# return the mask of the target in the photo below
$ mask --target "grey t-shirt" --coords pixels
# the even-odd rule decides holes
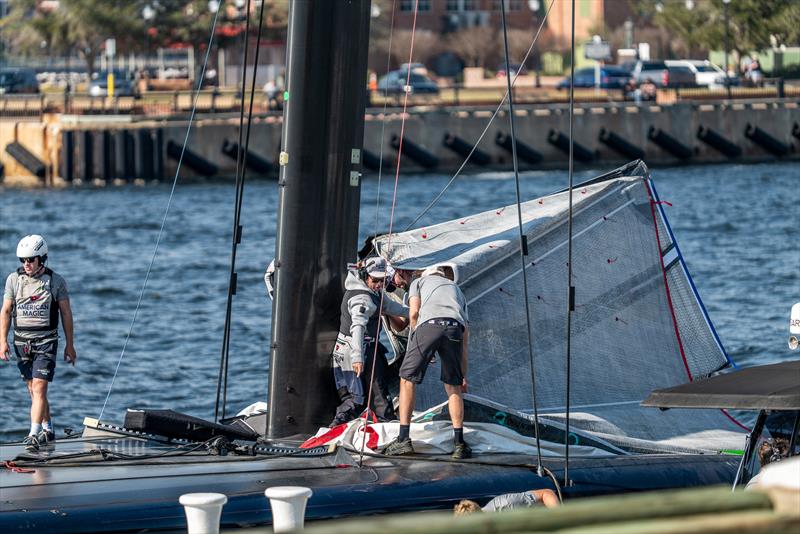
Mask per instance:
[[[66,282],[63,277],[54,272],[51,277],[43,272],[39,275],[31,277],[14,271],[7,278],[4,291],[4,300],[10,300],[14,302],[16,316],[15,325],[35,326],[44,326],[48,324],[50,319],[50,310],[52,306],[58,306],[58,302],[69,298]],[[20,331],[15,329],[15,337],[22,339],[35,339],[41,341],[47,341],[58,338],[57,328],[47,331]]]
[[[468,315],[466,299],[456,283],[444,277],[437,275],[428,275],[414,280],[410,285],[408,294],[409,298],[417,297],[421,300],[418,322],[420,324],[432,319],[442,318],[453,319],[467,327]]]
[[[535,506],[538,502],[535,496],[532,492],[523,492],[519,493],[512,493],[500,495],[494,498],[481,509],[485,512],[489,512],[502,511]]]

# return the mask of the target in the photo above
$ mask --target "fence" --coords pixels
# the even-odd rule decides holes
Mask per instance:
[[[34,95],[4,95],[0,100],[0,117],[38,117],[46,113],[87,114],[129,114],[149,116],[169,116],[190,112],[196,97],[197,111],[203,113],[232,112],[239,111],[243,96],[248,104],[251,95],[234,89],[205,89],[197,93],[185,90],[167,91],[148,91],[136,96],[90,96],[86,94],[51,92]],[[505,87],[486,87],[476,88],[457,86],[439,87],[438,94],[409,94],[409,106],[444,106],[497,105],[505,94]],[[800,96],[800,86],[785,84],[782,79],[771,79],[762,87],[730,87],[731,99],[767,99],[796,98]],[[657,90],[656,101],[659,105],[685,101],[727,100],[727,89],[689,88],[668,88]],[[521,104],[545,104],[566,103],[569,98],[569,91],[552,87],[525,87],[514,87],[514,102]],[[575,88],[575,101],[581,103],[605,103],[631,101],[633,97],[621,89]],[[257,91],[254,98],[254,113],[276,112],[282,110],[282,94],[271,98],[265,92]],[[370,91],[370,106],[381,107],[385,104],[391,107],[401,106],[406,98],[402,93],[385,95],[377,91]]]

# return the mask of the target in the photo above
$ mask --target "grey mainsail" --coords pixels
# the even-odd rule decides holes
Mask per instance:
[[[573,267],[576,303],[572,329],[571,425],[635,451],[680,451],[737,448],[743,444],[742,428],[725,413],[715,410],[686,412],[679,410],[664,412],[638,406],[652,390],[707,376],[730,363],[698,298],[668,226],[645,165],[641,162],[624,168],[626,175],[590,181],[573,190]],[[470,392],[525,412],[533,406],[519,250],[517,207],[513,205],[420,229],[378,238],[377,251],[397,268],[418,269],[441,263],[451,266],[470,304]],[[527,272],[533,336],[537,400],[540,413],[553,420],[562,420],[566,405],[566,287],[568,192],[560,192],[521,204],[523,229],[528,241]],[[417,408],[426,408],[444,400],[442,386],[430,378],[418,388]],[[428,372],[435,377],[439,372],[435,367]]]

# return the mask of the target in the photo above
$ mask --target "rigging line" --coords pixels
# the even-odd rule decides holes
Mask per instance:
[[[214,421],[219,422],[219,410],[221,393],[223,389],[223,375],[225,384],[225,398],[227,390],[228,360],[229,352],[228,350],[231,324],[233,281],[235,274],[235,264],[236,250],[241,238],[239,226],[239,211],[241,191],[240,184],[242,177],[243,155],[242,142],[244,123],[245,94],[250,24],[250,0],[247,0],[245,33],[243,50],[242,89],[242,95],[240,111],[237,152],[235,190],[235,207],[233,227],[231,256],[225,318],[218,376],[214,414]],[[222,418],[225,418],[225,399],[222,403]]]
[[[241,158],[241,163],[239,167],[240,179],[237,175],[237,189],[234,228],[234,234],[232,244],[231,267],[231,279],[229,283],[229,299],[226,320],[227,336],[224,343],[224,380],[222,390],[222,418],[225,418],[229,360],[232,296],[236,290],[237,280],[235,271],[236,253],[241,242],[242,229],[241,222],[241,215],[243,199],[243,193],[247,170],[246,159],[249,152],[249,145],[258,65],[261,41],[263,29],[264,2],[261,3],[259,14],[259,24],[254,59],[253,74],[251,78],[250,99],[245,132],[245,139],[244,148],[240,145],[237,154],[237,159]],[[244,105],[246,75],[244,73],[242,86],[243,96],[242,105]]]
[[[251,89],[247,123],[246,130],[244,151],[238,152],[242,155],[241,178],[239,189],[238,202],[236,210],[236,222],[235,227],[240,231],[239,236],[239,241],[241,241],[241,216],[244,186],[247,172],[246,158],[249,153],[249,146],[253,114],[254,98],[256,87],[257,72],[260,52],[260,44],[262,39],[264,10],[266,2],[262,1],[259,14],[259,25],[255,49],[253,73],[251,80]],[[225,368],[225,373],[222,404],[222,415],[224,419],[227,394],[227,385],[230,336],[229,334],[226,347]],[[235,263],[235,253],[232,261]]]
[[[399,180],[404,131],[406,122],[409,92],[410,91],[406,90],[404,97],[400,134],[394,184],[394,188],[390,213],[387,246],[387,254],[391,250],[393,225]],[[370,404],[372,397],[372,388],[381,326],[382,322],[378,321],[371,374],[369,384],[367,400],[367,414],[364,418],[364,423],[363,427],[364,437],[359,457],[359,467],[362,467],[363,463],[364,449],[367,441],[366,434],[366,430]],[[411,36],[409,48],[409,55],[406,88],[410,86],[411,64],[412,63],[416,29],[419,0],[415,0]],[[378,312],[378,318],[382,313],[385,293],[382,289]]]
[[[571,0],[571,25],[570,95],[569,102],[569,159],[568,182],[568,229],[567,294],[566,349],[566,377],[565,452],[564,487],[570,487],[569,470],[569,447],[570,411],[571,359],[571,320],[574,310],[575,290],[572,284],[573,272],[572,258],[573,246],[573,184],[574,140],[573,136],[574,126],[574,85],[575,49],[575,0]]]
[[[386,114],[388,106],[388,82],[384,90],[384,100],[380,140],[379,159],[379,165],[377,181],[376,204],[375,225],[373,235],[377,237],[379,226],[379,215],[381,184],[383,165],[384,144],[386,124],[387,121]],[[386,71],[388,75],[390,71],[391,54],[392,46],[395,15],[396,0],[392,0],[392,12],[390,26],[390,33],[389,38]],[[373,240],[372,249],[370,252],[375,249]]]
[[[497,115],[502,108],[510,92],[506,92],[480,135],[462,164],[453,176],[444,187],[440,193],[426,206],[414,220],[405,227],[404,232],[410,230],[441,198],[459,176],[489,129]],[[543,18],[531,44],[525,54],[520,64],[524,65],[531,53],[546,22],[548,16],[556,0],[551,0]],[[515,84],[520,72],[516,72],[511,82],[511,87]]]
[[[139,295],[131,323],[124,342],[109,388],[98,418],[101,419],[108,402],[117,375],[133,330],[157,253],[176,188],[178,179],[196,112],[197,104],[209,59],[211,47],[213,42],[219,14],[219,9],[214,16],[209,39],[202,68],[195,92],[190,115],[181,151],[167,203],[154,248]]]
[[[526,269],[526,258],[528,254],[527,237],[524,233],[521,210],[521,196],[514,119],[513,94],[511,86],[509,52],[505,2],[500,2],[503,34],[507,89],[508,97],[508,110],[512,149],[512,158],[514,171],[516,192],[516,201],[520,247],[520,257],[523,286],[523,296],[525,304],[528,350],[533,401],[535,433],[537,454],[537,472],[539,476],[543,476],[539,426],[539,420],[536,391],[535,372],[532,335],[531,316]]]

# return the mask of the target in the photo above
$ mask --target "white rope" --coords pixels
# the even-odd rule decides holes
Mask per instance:
[[[201,73],[199,77],[195,91],[192,108],[181,151],[167,204],[158,234],[151,259],[149,263],[130,326],[123,345],[105,400],[98,416],[101,419],[109,399],[132,333],[157,253],[173,198],[187,145],[196,110],[201,87],[204,79],[220,10],[216,11],[214,17]]]
[[[431,201],[413,221],[407,225],[404,231],[411,229],[440,199],[462,172],[471,157],[484,137],[499,112],[503,107],[509,95],[508,90],[506,92],[477,140],[461,165],[454,175],[444,187],[440,193]],[[544,26],[550,11],[556,0],[551,0],[550,3],[533,40],[522,60],[519,64],[524,65],[529,57],[533,49]],[[518,70],[514,75],[510,85],[513,87],[520,73]]]

